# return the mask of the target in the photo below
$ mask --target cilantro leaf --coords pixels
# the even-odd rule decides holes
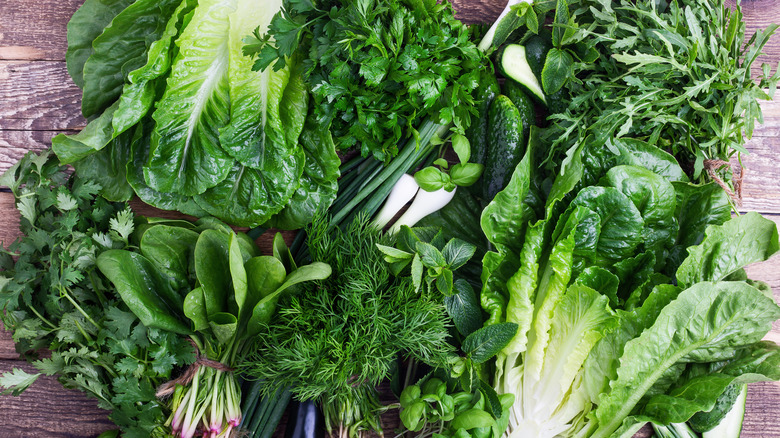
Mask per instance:
[[[0,375],[0,387],[5,388],[5,390],[0,393],[0,395],[6,395],[11,394],[15,396],[19,395],[36,381],[40,374],[41,373],[30,374],[19,368],[13,368],[12,371]]]

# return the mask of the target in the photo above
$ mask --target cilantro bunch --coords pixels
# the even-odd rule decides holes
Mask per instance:
[[[472,93],[477,87],[481,71],[487,68],[487,59],[472,41],[470,29],[455,18],[450,4],[446,1],[440,4],[433,0],[357,0],[335,1],[285,0],[282,11],[273,18],[267,35],[260,35],[260,29],[246,39],[245,54],[259,57],[253,68],[260,70],[272,65],[276,70],[285,65],[285,59],[298,52],[304,54],[305,78],[315,100],[314,115],[322,124],[328,124],[339,149],[358,147],[364,157],[372,156],[381,161],[387,161],[399,153],[397,145],[400,141],[420,137],[416,129],[428,117],[442,125],[454,124],[453,132],[463,134],[475,111]]]
[[[90,181],[69,176],[56,158],[47,153],[38,156],[30,153],[0,178],[0,185],[11,187],[21,214],[20,228],[23,236],[0,253],[0,317],[6,329],[11,330],[19,352],[24,354],[41,373],[31,375],[17,368],[0,377],[0,386],[17,395],[31,385],[40,374],[57,375],[63,386],[79,389],[98,399],[98,406],[112,411],[110,417],[124,432],[125,437],[154,437],[167,417],[155,396],[155,387],[169,379],[175,366],[187,365],[195,360],[193,348],[186,340],[171,333],[145,327],[116,295],[110,283],[95,268],[95,260],[103,251],[131,247],[129,239],[135,227],[133,215],[126,203],[112,203],[99,196],[100,186]],[[51,350],[51,358],[36,359],[34,352],[45,347]]]

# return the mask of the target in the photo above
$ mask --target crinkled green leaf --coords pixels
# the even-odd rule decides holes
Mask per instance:
[[[231,51],[228,38],[230,27],[229,15],[235,10],[235,6],[221,0],[202,0],[199,4],[189,24],[178,38],[179,55],[172,67],[165,94],[157,103],[153,116],[156,123],[152,136],[148,165],[144,169],[145,182],[156,191],[178,193],[189,196],[200,194],[224,180],[233,167],[233,161],[219,145],[219,130],[230,122],[229,69]]]
[[[689,286],[702,281],[717,281],[723,279],[733,272],[751,263],[767,260],[772,255],[779,250],[777,225],[773,221],[763,218],[760,214],[753,212],[732,219],[719,226],[715,225],[710,226],[706,229],[704,239],[700,245],[688,248],[689,255],[683,262],[677,272],[677,281],[684,286]]]

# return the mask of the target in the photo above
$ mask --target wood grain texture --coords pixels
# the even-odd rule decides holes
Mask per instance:
[[[17,60],[55,60],[64,61],[67,46],[66,37],[66,26],[69,18],[83,2],[83,0],[46,0],[40,1],[18,0],[1,0],[0,5],[0,59]]]
[[[53,377],[41,376],[28,390],[18,397],[6,396],[0,397],[0,412],[2,416],[0,431],[0,438],[78,438],[94,437],[107,430],[116,428],[107,418],[108,412],[97,408],[97,402],[78,390],[67,390]],[[0,372],[8,371],[14,368],[21,368],[28,372],[36,372],[33,367],[24,362],[18,361],[0,360]]]
[[[33,130],[55,131],[80,129],[87,123],[81,116],[81,91],[71,80],[67,73],[65,63],[60,61],[0,61],[0,124],[0,130]]]

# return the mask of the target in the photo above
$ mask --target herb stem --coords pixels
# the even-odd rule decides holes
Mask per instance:
[[[64,287],[60,286],[61,295],[65,297],[85,318],[88,321],[95,326],[98,330],[102,330],[102,326],[94,321],[81,307],[70,295]]]

